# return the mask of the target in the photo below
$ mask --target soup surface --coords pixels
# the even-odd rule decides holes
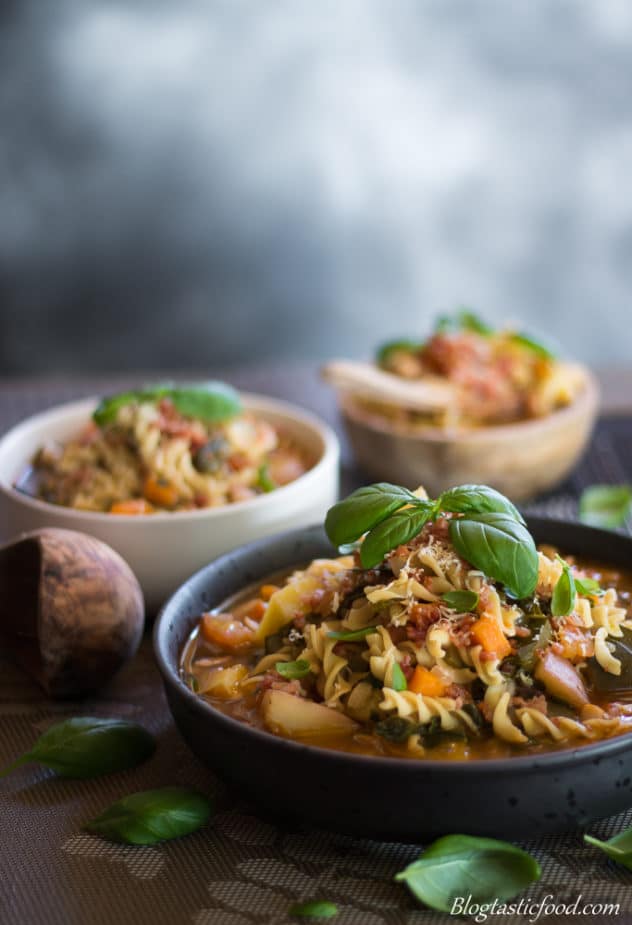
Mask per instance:
[[[427,526],[408,544],[398,547],[375,569],[362,569],[357,554],[314,561],[294,573],[273,575],[261,585],[251,586],[202,617],[182,652],[181,674],[199,696],[235,719],[273,733],[323,747],[360,754],[448,760],[498,758],[572,747],[626,732],[632,728],[632,626],[629,615],[632,574],[593,560],[561,559],[552,547],[540,547],[537,587],[531,599],[518,600],[458,556],[449,542],[445,517]],[[554,589],[568,570],[575,583],[574,603],[565,616],[552,615]]]

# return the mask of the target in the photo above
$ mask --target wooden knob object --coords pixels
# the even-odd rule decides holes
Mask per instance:
[[[0,650],[35,679],[51,698],[68,698],[81,696],[100,688],[138,649],[144,625],[144,602],[139,584],[127,563],[105,543],[79,532],[53,528],[45,528],[28,533],[0,548]]]

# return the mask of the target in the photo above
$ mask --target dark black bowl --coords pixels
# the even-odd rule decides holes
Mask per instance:
[[[179,655],[199,615],[245,586],[279,570],[332,554],[331,546],[320,526],[271,537],[226,554],[191,577],[169,600],[160,613],[154,631],[155,652],[174,719],[184,737],[199,758],[262,810],[287,820],[307,822],[344,833],[377,838],[417,841],[455,832],[502,837],[536,836],[547,832],[571,830],[632,806],[632,734],[560,751],[510,759],[461,762],[411,760],[353,755],[300,744],[250,727],[220,713],[190,690],[179,676]],[[590,556],[623,568],[632,565],[632,538],[571,523],[531,518],[528,525],[537,542],[548,542],[569,553]]]

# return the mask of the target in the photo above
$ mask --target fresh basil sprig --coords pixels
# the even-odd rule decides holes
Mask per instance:
[[[581,496],[579,504],[579,520],[586,524],[607,529],[615,529],[624,525],[629,516],[632,505],[632,485],[593,485],[584,490]]]
[[[325,529],[330,540],[337,546],[346,545],[352,543],[396,511],[408,504],[417,504],[420,500],[406,488],[388,483],[376,483],[356,490],[345,499],[332,506],[326,514]]]
[[[538,559],[534,542],[525,525],[522,516],[508,499],[488,486],[464,485],[446,491],[435,501],[419,498],[407,489],[387,483],[378,483],[358,490],[329,510],[325,522],[325,529],[331,541],[337,545],[351,543],[367,533],[360,548],[360,560],[364,568],[371,568],[379,564],[388,552],[409,541],[430,521],[436,518],[443,511],[463,515],[450,521],[450,537],[459,555],[490,577],[502,583],[518,598],[528,597],[534,592],[537,581]]]
[[[632,869],[632,828],[628,828],[607,841],[603,841],[587,834],[584,835],[585,842],[598,848],[615,861],[628,869]]]
[[[345,631],[344,630],[330,631],[327,634],[328,638],[344,641],[349,641],[351,642],[361,640],[376,631],[376,626],[369,626],[361,629]]]
[[[131,768],[148,759],[155,750],[155,740],[147,730],[137,724],[123,720],[88,717],[75,717],[54,725],[41,735],[32,748],[0,773],[4,776],[25,763],[38,762],[53,770],[61,777],[81,779],[90,778]]]
[[[303,903],[297,903],[291,906],[288,913],[292,916],[310,918],[317,918],[326,919],[334,917],[338,912],[338,908],[334,903],[324,900],[317,900]]]
[[[307,676],[311,670],[310,664],[307,660],[299,659],[300,660],[286,662],[282,661],[275,662],[275,670],[283,677],[289,679],[301,679]]]
[[[559,555],[558,559],[562,565],[563,570],[553,590],[551,602],[551,614],[555,617],[566,616],[573,612],[576,599],[576,583],[570,567]]]
[[[205,825],[213,811],[212,803],[208,798],[195,791],[181,787],[165,787],[165,788],[135,793],[123,798],[112,805],[102,814],[85,826],[86,831],[99,835],[110,841],[139,845],[150,845],[191,833]]]
[[[139,390],[129,391],[102,399],[93,414],[93,419],[100,427],[111,423],[115,420],[120,409],[133,402],[157,401],[163,398],[169,398],[177,410],[185,417],[195,418],[208,422],[219,422],[233,417],[241,412],[242,408],[238,393],[229,385],[219,382],[209,382],[205,384],[186,386],[158,385]]]
[[[509,843],[493,839],[454,834],[443,837],[431,844],[418,859],[397,875],[395,879],[406,883],[416,898],[432,909],[448,912],[452,911],[455,898],[470,896],[473,903],[479,903],[510,899],[526,887],[540,878],[541,873],[539,864],[531,855]]]
[[[479,602],[479,595],[475,592],[467,590],[458,590],[444,593],[442,597],[443,602],[447,604],[450,608],[462,613],[466,613],[474,611],[477,607]]]

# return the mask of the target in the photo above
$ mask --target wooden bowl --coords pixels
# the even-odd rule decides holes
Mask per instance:
[[[545,417],[499,426],[449,430],[425,426],[413,427],[395,423],[362,407],[350,394],[339,393],[340,409],[357,463],[373,478],[392,482],[414,488],[422,484],[432,496],[454,485],[467,483],[488,484],[516,501],[522,501],[553,487],[567,476],[577,463],[591,436],[599,404],[599,390],[593,375],[584,367],[584,381],[574,401],[569,405]]]

